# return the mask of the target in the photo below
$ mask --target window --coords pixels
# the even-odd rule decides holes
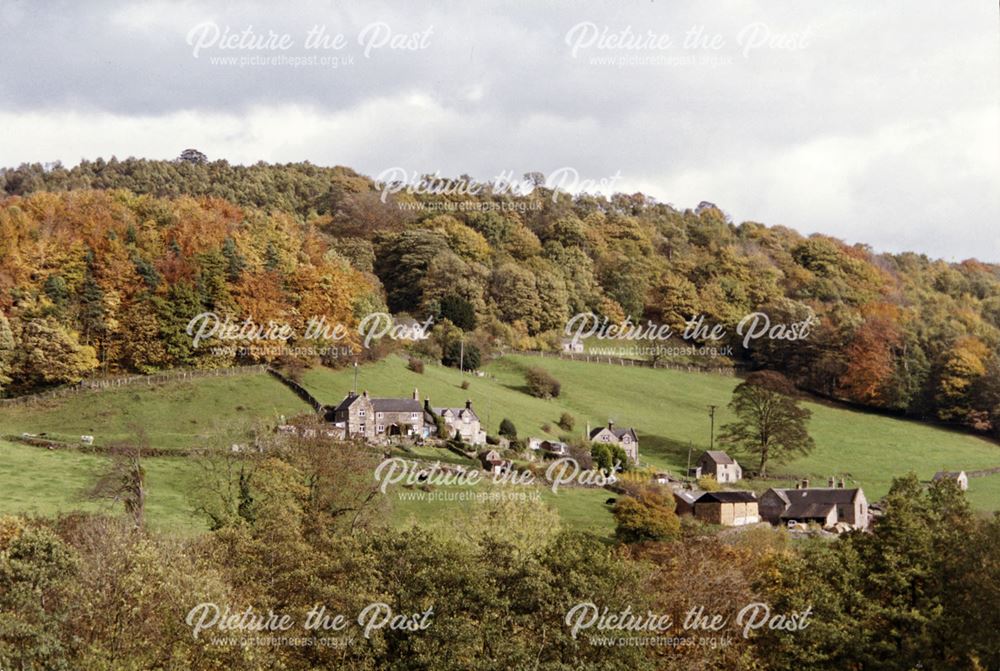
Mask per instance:
[[[365,417],[366,415],[366,410],[364,409],[360,409],[358,413],[359,417]]]
[[[377,412],[376,414],[376,418],[378,419],[382,419],[384,417],[384,413],[382,412]]]
[[[379,434],[380,433],[384,432],[384,425],[380,424],[377,424],[376,426],[376,430]]]
[[[418,413],[414,412],[412,413],[411,414],[411,420],[417,420],[418,416]]]
[[[362,422],[359,426],[359,431],[362,433],[364,433],[366,429],[366,425],[363,423]]]

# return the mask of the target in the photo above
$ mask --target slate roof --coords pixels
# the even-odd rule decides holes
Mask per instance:
[[[727,454],[723,451],[716,451],[710,450],[703,453],[706,455],[717,464],[723,465],[728,464],[733,464],[734,460]]]
[[[944,479],[956,479],[960,477],[966,472],[963,471],[939,471],[933,476],[933,480],[936,481]]]
[[[374,411],[379,412],[423,412],[423,407],[420,401],[407,398],[370,398]],[[347,410],[356,401],[363,396],[352,393],[350,393],[335,407],[335,412]]]
[[[779,516],[783,519],[826,519],[836,504],[828,502],[820,502],[796,501],[784,512]]]
[[[637,436],[633,428],[619,428],[615,427],[610,429],[606,426],[601,426],[590,431],[589,438],[592,439],[597,435],[606,429],[610,430],[615,437],[620,440],[624,435],[629,434],[637,443],[638,441]]]
[[[412,399],[400,398],[371,398],[373,409],[377,412],[423,412],[423,407],[420,401]]]
[[[360,396],[351,392],[333,409],[336,411],[340,411],[347,410]]]
[[[783,499],[793,505],[799,502],[831,504],[847,504],[852,503],[860,490],[856,488],[809,488],[805,489],[774,489]]]
[[[450,408],[446,407],[433,407],[433,412],[438,415],[443,415],[448,411],[460,419],[462,419],[466,413],[471,417],[470,421],[479,420],[478,416],[472,408],[466,407],[454,407]]]
[[[756,502],[757,498],[753,492],[745,491],[721,491],[719,492],[707,492],[697,499],[697,503],[717,502],[720,503],[745,503]]]

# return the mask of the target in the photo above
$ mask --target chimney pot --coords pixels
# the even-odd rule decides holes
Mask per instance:
[[[465,406],[466,408],[471,410],[472,406],[472,402],[471,399],[467,399],[465,403]]]
[[[418,389],[415,387],[413,391],[413,400],[419,401],[419,396]]]
[[[836,480],[832,475],[828,480],[828,487],[833,488],[836,486]]]

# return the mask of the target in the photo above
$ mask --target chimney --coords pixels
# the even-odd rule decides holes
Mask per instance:
[[[609,419],[608,422],[608,428],[609,430],[613,430],[614,422],[613,420]]]
[[[471,410],[472,408],[472,403],[471,399],[467,399],[465,403],[465,408]]]
[[[839,488],[843,489],[844,487],[845,489],[846,482],[845,478],[841,478],[839,482]]]
[[[835,477],[831,476],[830,476],[828,480],[828,487],[833,489],[836,485],[836,481]]]
[[[808,489],[810,484],[810,481],[807,479],[803,479],[803,489]]]
[[[424,410],[430,413],[432,412],[432,408],[431,406],[430,399],[429,397],[424,400]]]
[[[419,401],[419,395],[418,390],[415,386],[413,393],[413,400],[418,401]]]
[[[368,391],[366,390],[364,390],[362,396],[367,399],[368,397]]]
[[[801,481],[796,481],[795,484],[795,488],[796,490],[801,489]]]

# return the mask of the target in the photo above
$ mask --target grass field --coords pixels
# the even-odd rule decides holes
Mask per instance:
[[[309,407],[277,380],[266,374],[248,374],[217,378],[202,378],[81,393],[64,398],[0,409],[0,435],[44,432],[53,437],[78,442],[81,435],[94,435],[96,445],[134,438],[136,426],[146,431],[153,447],[181,449],[227,446],[239,440],[248,421],[261,420],[273,423],[281,415],[292,415],[308,411]]]
[[[77,510],[118,514],[120,509],[111,503],[89,500],[86,495],[108,462],[107,458],[68,450],[53,450],[0,441],[0,513],[18,513],[50,516]],[[147,518],[154,529],[176,531],[194,531],[203,527],[203,521],[194,514],[189,495],[196,486],[198,470],[193,461],[180,457],[158,457],[145,459],[143,464],[147,474]]]
[[[521,436],[561,436],[556,423],[562,411],[576,416],[575,436],[610,419],[623,426],[634,426],[640,437],[640,459],[657,468],[682,472],[691,446],[695,457],[707,446],[709,433],[708,404],[718,405],[716,428],[732,419],[726,407],[737,379],[724,376],[589,363],[516,355],[492,362],[482,378],[430,364],[423,375],[408,370],[403,360],[395,357],[360,368],[359,386],[377,396],[410,395],[415,387],[435,405],[459,406],[469,398],[492,434],[505,416],[513,420]],[[131,437],[133,425],[143,426],[153,447],[176,449],[223,446],[239,441],[248,421],[269,421],[307,411],[309,407],[269,375],[201,379],[82,394],[36,405],[0,409],[0,435],[43,432],[75,441],[82,434],[95,435],[98,445]],[[771,467],[775,475],[809,477],[818,485],[832,474],[864,487],[870,501],[885,495],[892,478],[912,469],[924,480],[938,470],[970,470],[1000,465],[1000,445],[972,436],[926,425],[809,403],[813,416],[810,429],[818,448],[809,456]],[[101,457],[68,450],[51,451],[0,440],[0,513],[26,512],[39,514],[102,509],[82,496],[106,461]],[[204,522],[192,514],[190,495],[196,486],[197,465],[181,456],[148,458],[148,520],[157,529],[203,530]],[[557,495],[543,489],[540,499],[558,510],[565,524],[608,537],[613,527],[606,491],[562,488]],[[353,385],[353,370],[314,369],[304,374],[303,384],[325,403],[337,403]],[[425,525],[455,514],[458,503],[439,501],[397,501],[393,521],[399,525],[413,520]],[[526,366],[544,367],[563,383],[560,399],[544,401],[525,394],[523,372]],[[1000,475],[970,479],[969,500],[979,510],[1000,510]],[[428,446],[409,456],[461,463],[462,457]]]
[[[717,404],[716,429],[734,418],[726,406],[739,379],[728,376],[570,361],[553,357],[510,355],[489,364],[484,379],[430,364],[421,375],[408,370],[402,360],[394,357],[360,369],[358,386],[377,396],[410,395],[415,387],[435,405],[460,405],[468,397],[492,434],[505,416],[513,420],[521,436],[558,436],[565,433],[555,425],[562,411],[570,412],[577,419],[573,434],[582,435],[588,422],[594,427],[611,419],[621,426],[634,426],[640,437],[640,458],[655,467],[683,473],[690,448],[695,459],[708,446],[710,430],[708,405]],[[921,479],[929,479],[938,470],[971,470],[1000,465],[1000,445],[971,435],[914,422],[806,402],[813,415],[809,429],[817,444],[813,453],[784,464],[770,465],[773,476],[808,477],[815,484],[825,484],[829,476],[845,477],[849,483],[863,487],[870,501],[885,495],[893,478],[913,469]],[[353,385],[353,370],[314,369],[305,375],[303,382],[324,402],[336,403]],[[528,396],[524,387],[524,368],[531,366],[544,367],[563,384],[559,399],[545,401]],[[970,500],[981,510],[1000,510],[1000,476],[970,480]],[[469,381],[469,390],[460,389],[462,381]],[[550,435],[541,429],[548,424]]]

